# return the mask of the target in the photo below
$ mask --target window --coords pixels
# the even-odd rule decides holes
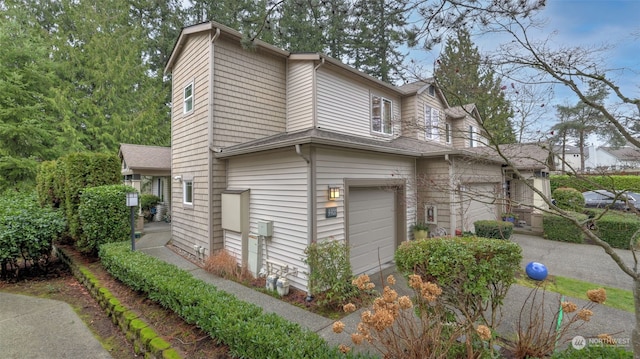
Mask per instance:
[[[192,205],[193,203],[193,180],[184,180],[183,183],[183,203],[185,204]]]
[[[476,131],[474,127],[475,126],[469,126],[469,147],[476,147]]]
[[[450,123],[445,123],[445,135],[447,145],[452,143],[452,131]]]
[[[194,105],[193,88],[193,83],[189,83],[184,89],[184,102],[183,113],[185,114],[190,113],[193,109]]]
[[[162,178],[157,178],[156,185],[156,189],[157,191],[156,195],[160,198],[160,202],[164,202],[164,195],[163,197],[164,191],[164,184]]]
[[[430,96],[435,97],[435,87],[434,85],[430,85],[428,89],[428,93]]]
[[[435,140],[439,140],[439,111],[429,106],[425,105],[425,138]]]
[[[377,96],[372,96],[372,131],[385,134],[392,134],[392,103],[390,100]]]

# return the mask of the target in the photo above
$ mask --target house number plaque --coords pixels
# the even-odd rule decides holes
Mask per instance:
[[[328,207],[330,208],[326,208],[326,218],[333,218],[337,217],[337,207]]]

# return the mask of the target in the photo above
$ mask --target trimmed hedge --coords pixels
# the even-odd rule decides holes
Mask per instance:
[[[76,247],[82,252],[88,254],[97,255],[98,249],[101,244],[127,240],[128,236],[131,232],[130,215],[130,209],[126,205],[126,194],[130,192],[137,192],[133,187],[121,185],[108,185],[106,186],[92,187],[84,190],[80,198],[80,202],[78,210],[79,218],[82,230],[81,236],[76,243]]]
[[[260,307],[240,300],[230,294],[219,290],[214,286],[195,278],[187,271],[140,252],[131,252],[126,243],[111,243],[100,246],[99,254],[103,265],[112,275],[135,290],[146,292],[149,298],[174,311],[188,323],[195,324],[214,338],[228,345],[233,356],[243,358],[339,358],[367,357],[359,354],[342,354],[336,347],[331,347],[318,335],[284,319],[272,313],[264,313]]]
[[[474,313],[480,315],[486,309],[484,304],[489,302],[491,308],[495,310],[502,302],[510,285],[515,282],[515,275],[519,267],[522,258],[520,246],[513,242],[495,239],[472,237],[442,237],[415,241],[405,242],[397,249],[395,256],[396,265],[400,271],[407,275],[413,273],[421,275],[423,279],[438,284],[443,290],[443,298],[446,304],[462,310],[466,313]]]
[[[556,189],[562,187],[569,187],[577,189],[580,192],[602,189],[611,189],[611,188],[627,190],[633,192],[640,192],[640,176],[632,175],[624,175],[598,176],[584,175],[579,177],[567,175],[552,175],[550,178],[550,183],[552,192]]]
[[[570,220],[558,215],[550,214],[545,214],[543,217],[543,227],[544,237],[550,240],[577,243],[584,243],[583,232],[574,225]],[[587,221],[588,216],[584,214],[574,212],[572,215],[581,222]]]
[[[596,234],[604,241],[608,243],[615,248],[630,249],[630,242],[633,236],[640,228],[640,219],[634,214],[615,212],[609,211],[596,222]],[[637,237],[635,242],[638,242]]]
[[[564,210],[573,211],[580,211],[584,208],[585,204],[585,200],[581,192],[573,188],[565,187],[561,187],[556,189],[552,192],[552,198],[556,200],[556,206]]]
[[[475,233],[478,237],[500,239],[509,239],[513,231],[513,223],[504,221],[488,220],[482,220],[474,222]]]

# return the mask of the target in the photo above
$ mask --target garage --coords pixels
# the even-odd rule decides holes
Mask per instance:
[[[348,200],[349,241],[352,268],[354,275],[378,271],[379,263],[384,264],[392,261],[396,247],[396,225],[395,192],[372,188],[350,188]]]
[[[466,184],[467,189],[464,193],[463,208],[463,220],[464,218],[463,229],[466,231],[470,231],[475,232],[474,222],[481,220],[496,220],[497,216],[496,211],[497,206],[496,195],[496,184],[492,183],[484,183],[480,184]]]

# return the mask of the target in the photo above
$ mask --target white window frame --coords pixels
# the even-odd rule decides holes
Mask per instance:
[[[438,140],[440,139],[439,134],[439,110],[430,106],[425,104],[425,139]]]
[[[371,95],[371,131],[378,134],[389,135],[393,135],[393,103],[391,100],[381,96],[375,95]],[[378,107],[380,112],[379,116],[375,116],[375,112]],[[379,102],[379,105],[376,104],[376,98]]]
[[[186,114],[193,112],[195,105],[194,97],[195,93],[195,89],[193,81],[192,81],[183,88],[183,113]],[[189,95],[187,95],[187,90],[189,89],[191,90]]]
[[[447,144],[451,144],[452,142],[452,127],[450,123],[449,122],[445,122],[445,139]]]
[[[187,179],[183,180],[183,204],[188,205],[193,205],[194,190],[193,185],[193,179]],[[189,198],[187,197],[190,197],[190,201],[188,200]],[[187,195],[190,194],[190,196]]]
[[[476,138],[477,140],[477,132],[476,128],[472,125],[470,125],[469,128],[469,147],[477,147]]]

